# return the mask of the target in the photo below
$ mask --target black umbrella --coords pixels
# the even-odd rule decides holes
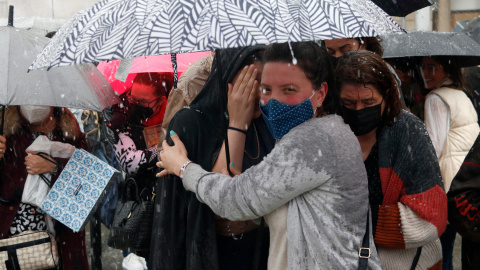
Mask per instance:
[[[455,60],[462,67],[475,66],[480,64],[480,46],[474,40],[464,33],[410,31],[406,34],[390,34],[381,37],[381,43],[384,49],[383,58],[423,57],[426,56],[448,56]]]
[[[395,16],[404,17],[409,14],[415,11],[433,4],[432,0],[372,0],[373,2],[385,11],[388,15]]]

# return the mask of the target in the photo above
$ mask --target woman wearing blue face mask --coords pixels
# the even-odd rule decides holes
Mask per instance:
[[[369,197],[372,213],[372,222],[376,248],[384,269],[442,269],[442,252],[439,237],[445,229],[447,218],[447,205],[438,163],[432,143],[422,122],[415,116],[402,110],[396,90],[396,83],[387,65],[379,56],[367,51],[351,51],[340,58],[335,73],[335,78],[340,94],[344,119],[358,138],[362,150],[364,163],[368,174],[369,190]]]
[[[248,220],[264,216],[270,228],[270,247],[268,269],[357,269],[360,263],[367,262],[370,269],[381,269],[371,235],[367,231],[368,195],[368,182],[358,142],[348,127],[338,115],[328,115],[317,118],[330,110],[323,106],[328,90],[327,79],[331,75],[325,61],[325,52],[315,43],[271,44],[265,51],[261,86],[260,107],[266,123],[277,142],[273,150],[259,164],[232,178],[226,175],[208,172],[188,160],[187,153],[179,137],[173,132],[169,134],[174,143],[171,147],[164,141],[159,166],[164,168],[160,175],[171,173],[180,176],[186,189],[195,192],[199,200],[209,205],[215,213],[231,220]],[[372,254],[367,261],[359,258],[359,251],[367,257],[370,250]],[[370,249],[360,249],[369,245]]]

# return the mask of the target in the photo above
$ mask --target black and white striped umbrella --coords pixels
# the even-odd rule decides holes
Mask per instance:
[[[373,36],[402,31],[401,27],[381,9],[369,0],[101,0],[89,9],[78,13],[58,31],[51,41],[38,56],[31,68],[54,67],[89,62],[131,58],[141,56],[200,51],[264,44],[342,38]]]

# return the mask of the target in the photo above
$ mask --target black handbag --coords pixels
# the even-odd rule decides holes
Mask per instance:
[[[132,178],[128,178],[125,182],[121,194],[122,198],[118,201],[108,240],[108,246],[116,249],[136,251],[149,251],[150,247],[151,233],[153,224],[154,206],[154,199],[156,193],[152,192],[152,197],[145,201],[141,199],[136,181]]]
[[[476,242],[480,242],[480,136],[478,136],[456,175],[452,181],[450,189],[447,194],[448,204],[448,220],[450,223],[462,237],[466,237],[469,241]]]

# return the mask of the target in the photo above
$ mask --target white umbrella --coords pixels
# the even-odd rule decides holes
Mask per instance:
[[[101,0],[90,9],[78,13],[58,31],[52,40],[37,58],[31,68],[54,67],[81,63],[106,61],[116,59],[125,59],[142,56],[221,49],[262,44],[371,36],[403,31],[401,27],[381,9],[369,0],[230,0]]]

